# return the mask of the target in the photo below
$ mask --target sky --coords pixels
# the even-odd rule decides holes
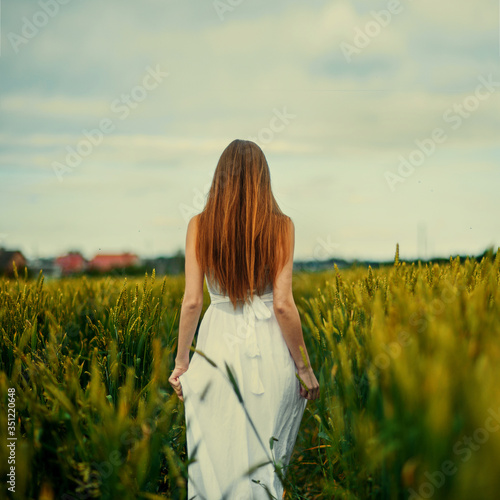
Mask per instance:
[[[269,165],[273,192],[280,208],[295,221],[295,259],[393,259],[398,242],[402,259],[476,255],[500,244],[500,13],[500,1],[412,0],[359,1],[231,0],[212,1],[190,0],[38,0],[1,1],[0,109],[0,246],[21,250],[28,258],[49,257],[78,249],[89,260],[97,253],[134,252],[144,258],[184,251],[188,220],[202,209],[219,157],[226,146],[236,138],[253,140],[263,149]]]

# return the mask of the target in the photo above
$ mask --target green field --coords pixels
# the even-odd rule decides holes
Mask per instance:
[[[304,336],[321,391],[320,399],[308,403],[286,479],[286,499],[412,499],[487,500],[499,498],[500,484],[500,264],[500,250],[477,260],[452,258],[445,264],[411,264],[400,262],[397,254],[393,265],[374,269],[364,267],[294,274],[294,296],[302,320]],[[173,366],[184,277],[106,278],[67,278],[44,283],[43,275],[29,281],[22,272],[14,279],[0,278],[0,405],[0,474],[7,479],[9,456],[7,414],[10,390],[15,388],[16,426],[15,456],[16,490],[13,499],[85,499],[184,498],[187,472],[183,407],[167,381]],[[7,482],[3,479],[0,497],[5,497]],[[204,310],[210,303],[206,289]]]

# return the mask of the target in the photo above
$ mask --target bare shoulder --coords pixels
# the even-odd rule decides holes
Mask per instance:
[[[197,227],[198,226],[199,214],[196,215],[195,215],[189,220],[188,227],[188,232],[190,232],[194,231]]]
[[[186,252],[191,248],[195,248],[196,244],[198,232],[198,218],[199,214],[194,216],[189,220],[186,233]]]
[[[294,234],[294,224],[292,220],[289,216],[286,216],[288,225],[288,240],[286,252],[286,262],[281,262],[282,266],[275,278],[273,285],[274,302],[275,308],[281,309],[293,307],[294,302],[293,299],[292,287],[293,275],[293,261],[295,237]]]

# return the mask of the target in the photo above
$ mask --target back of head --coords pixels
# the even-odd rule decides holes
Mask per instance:
[[[288,259],[287,246],[290,228],[290,219],[280,209],[272,193],[270,172],[264,153],[258,145],[251,141],[236,139],[229,144],[223,152],[217,165],[205,207],[199,216],[197,246],[196,251],[199,264],[206,275],[217,282],[221,289],[231,300],[234,306],[240,301],[245,301],[255,293],[261,295],[269,285],[273,284],[277,275]]]

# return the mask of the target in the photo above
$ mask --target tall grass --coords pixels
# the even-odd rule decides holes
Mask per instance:
[[[8,387],[15,387],[18,418],[18,437],[16,454],[17,498],[60,498],[69,499],[93,498],[114,499],[153,498],[163,492],[170,492],[171,498],[184,498],[185,466],[183,415],[176,396],[171,393],[167,380],[171,370],[176,333],[177,311],[183,292],[183,280],[176,278],[164,279],[162,284],[155,284],[154,272],[150,279],[146,276],[141,286],[111,279],[66,279],[45,285],[41,274],[36,282],[0,280],[0,331],[2,346],[0,361],[0,400],[4,406]],[[0,473],[7,474],[7,451],[3,445],[0,449]],[[5,411],[1,412],[0,442],[6,443]]]
[[[494,258],[492,251],[479,262],[451,258],[448,265],[417,264],[407,265],[396,257],[394,266],[375,270],[357,269],[325,274],[316,296],[299,301],[299,306],[313,363],[319,376],[321,396],[316,405],[308,405],[308,424],[300,435],[297,445],[299,455],[294,482],[304,485],[297,490],[308,498],[379,499],[429,498],[457,500],[497,498],[500,487],[500,477],[497,473],[497,464],[500,457],[500,271],[500,250]]]
[[[320,399],[308,403],[286,478],[286,499],[492,499],[500,489],[496,463],[500,457],[500,252],[489,252],[482,260],[451,258],[447,265],[401,263],[397,250],[394,265],[376,269],[360,267],[294,275],[294,294],[302,319],[307,348],[320,384]],[[0,427],[0,474],[7,474],[6,417],[7,388],[17,389],[16,498],[30,499],[137,498],[186,498],[187,469],[183,407],[166,381],[173,367],[184,278],[168,277],[157,283],[154,274],[141,280],[106,278],[70,278],[44,283],[43,274],[33,280],[17,276],[12,280],[0,279],[0,404],[3,412]],[[210,303],[206,292],[205,307]]]

